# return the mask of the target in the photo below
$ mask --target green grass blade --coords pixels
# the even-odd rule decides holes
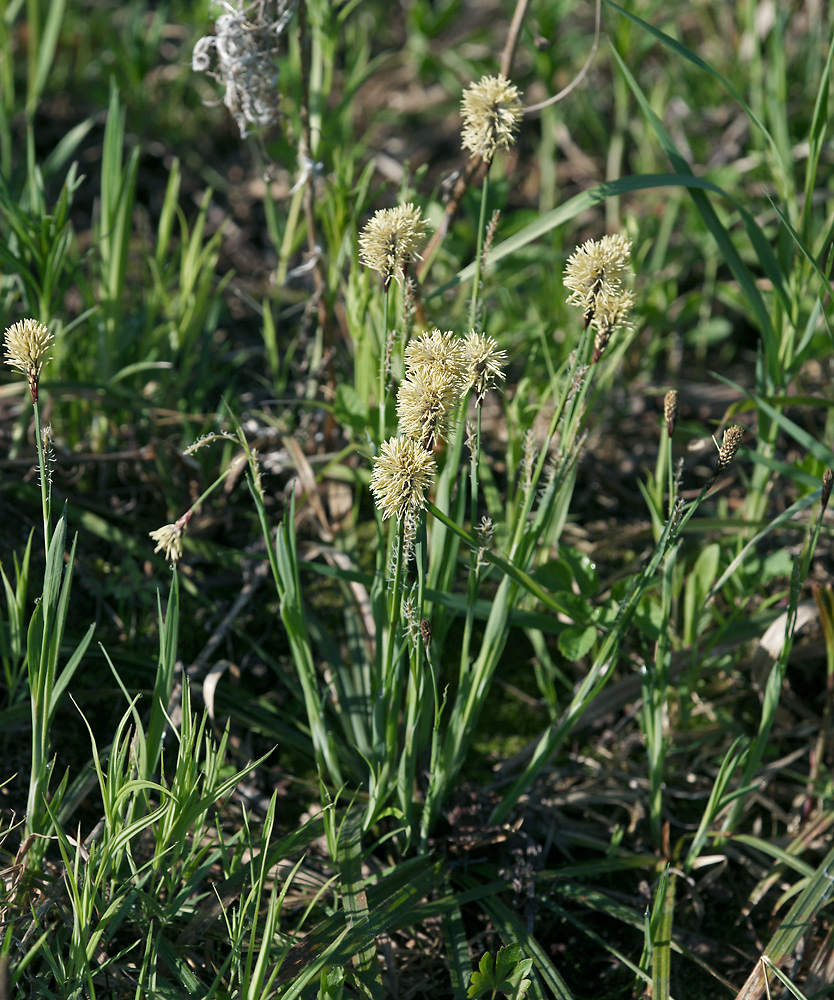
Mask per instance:
[[[668,865],[662,875],[656,891],[655,902],[650,922],[652,953],[652,1000],[670,1000],[671,951],[672,929],[674,918],[674,908],[676,875],[670,876]]]
[[[37,48],[37,59],[34,83],[34,93],[29,95],[29,101],[33,102],[37,100],[42,92],[48,78],[53,69],[55,54],[65,10],[66,0],[51,0],[47,5],[47,15]]]
[[[766,960],[779,967],[796,949],[803,938],[810,933],[814,920],[830,900],[834,891],[834,847],[832,847],[768,943],[736,1000],[752,1000],[763,995],[765,991],[765,966],[762,960]]]
[[[706,196],[694,186],[690,188],[690,194],[705,224],[715,240],[723,256],[738,282],[757,321],[763,340],[771,378],[775,382],[777,378],[778,348],[770,317],[754,278],[738,253],[727,230],[721,222]],[[691,174],[691,169],[660,120],[651,107],[645,95],[624,60],[616,49],[612,49],[615,58],[639,105],[671,163],[682,174]],[[768,274],[780,276],[778,264],[772,263]],[[780,279],[777,288],[782,285]],[[763,249],[763,244],[756,249]]]
[[[783,159],[778,145],[764,124],[745,100],[725,77],[689,48],[611,0],[605,0],[606,4],[650,34],[677,55],[691,63],[714,78],[735,100],[762,134],[769,144],[784,177],[790,176],[790,171]]]
[[[368,923],[369,913],[364,881],[361,868],[362,852],[361,842],[363,822],[362,813],[357,809],[349,809],[341,825],[337,855],[343,904],[350,926]],[[361,947],[353,958],[354,966],[371,977],[378,985],[381,992],[382,986],[379,965],[376,955],[375,940],[371,940]]]

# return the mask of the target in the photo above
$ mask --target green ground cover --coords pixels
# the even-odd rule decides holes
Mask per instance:
[[[834,202],[830,121],[832,19],[821,3],[523,3],[351,0],[219,5],[0,0],[0,321],[6,333],[0,395],[0,997],[430,997],[689,998],[832,995],[834,638],[830,493],[833,455],[831,285]]]

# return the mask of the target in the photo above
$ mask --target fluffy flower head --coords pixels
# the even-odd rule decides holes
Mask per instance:
[[[497,342],[491,337],[472,330],[464,343],[468,362],[466,388],[475,390],[478,403],[482,402],[487,390],[505,377],[503,369],[507,361],[506,351],[499,350]]]
[[[52,335],[44,325],[32,319],[25,319],[11,325],[5,332],[5,344],[6,362],[14,369],[18,370],[27,377],[33,402],[38,402],[38,382],[43,366],[50,359],[48,355],[53,339]]]
[[[5,331],[5,342],[6,362],[13,368],[18,370],[29,378],[38,378],[45,363],[49,360],[48,353],[54,337],[44,325],[32,319],[26,319],[13,324]]]
[[[378,210],[364,228],[359,237],[359,253],[361,261],[367,266],[377,270],[383,277],[387,286],[392,277],[399,280],[408,261],[418,255],[417,250],[426,234],[426,226],[421,217],[421,209],[410,203],[395,208]]]
[[[450,415],[460,395],[461,382],[460,373],[451,367],[444,368],[425,365],[419,368],[401,383],[397,395],[397,412],[402,433],[419,442],[423,448],[430,450],[446,438]]]
[[[182,556],[182,539],[186,528],[193,514],[193,507],[176,522],[165,525],[149,533],[150,537],[157,542],[154,552],[163,552],[166,560],[174,566]]]
[[[408,375],[424,373],[426,369],[436,369],[449,372],[463,379],[466,370],[467,360],[463,343],[452,331],[442,332],[436,328],[430,333],[423,333],[409,342],[405,350],[405,364]]]
[[[381,510],[384,519],[394,516],[401,521],[405,515],[413,515],[425,507],[426,494],[433,480],[435,472],[435,463],[431,455],[415,441],[409,438],[399,437],[390,439],[382,444],[380,454],[375,458],[370,487],[377,507]]]
[[[618,299],[624,292],[623,277],[629,265],[632,243],[620,233],[612,236],[605,236],[597,241],[589,240],[576,250],[567,261],[563,278],[565,287],[571,292],[566,302],[583,308],[586,326],[593,320],[597,310]]]
[[[462,133],[462,145],[473,153],[481,155],[489,163],[498,147],[508,149],[513,144],[523,112],[518,88],[513,85],[503,75],[482,77],[480,81],[471,84],[464,92],[461,103],[461,112],[464,122]]]
[[[604,298],[598,298],[595,304],[591,321],[597,332],[595,338],[595,347],[593,362],[598,361],[608,342],[613,333],[621,328],[629,326],[629,315],[635,301],[635,295],[631,290],[621,289],[617,292],[612,292]]]

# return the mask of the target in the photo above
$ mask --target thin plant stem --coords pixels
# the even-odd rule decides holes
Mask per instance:
[[[517,516],[510,552],[516,553],[528,528],[528,520],[549,453],[548,445],[553,438],[561,422],[565,424],[560,438],[564,442],[571,441],[577,430],[575,423],[576,414],[581,412],[581,404],[587,392],[588,378],[583,378],[575,398],[571,398],[571,390],[590,351],[592,339],[588,328],[583,333],[566,375],[561,396],[556,405],[544,440],[546,445],[541,448],[534,473],[531,479],[531,487]],[[551,504],[543,502],[538,510],[534,524],[534,530],[539,533],[543,528],[549,513],[549,508],[556,497],[555,489],[549,497]],[[566,462],[569,456],[569,449],[564,449]],[[571,401],[573,406],[569,409]]]
[[[382,343],[379,362],[379,387],[378,391],[379,401],[379,439],[380,443],[385,440],[386,434],[386,379],[388,375],[389,360],[388,355],[388,328],[391,289],[390,281],[384,293],[383,305]]]
[[[315,63],[311,68],[311,50],[306,1],[298,5],[298,38],[302,95],[299,105],[299,117],[301,125],[301,140],[299,144],[299,161],[303,168],[306,158],[314,159],[317,151],[317,138],[311,128],[311,107],[315,98],[316,104],[321,96],[318,90],[321,80],[321,45],[312,46]],[[314,208],[314,170],[307,170],[306,182],[303,187],[303,206],[306,226],[308,250],[314,260],[313,274],[318,311],[319,325],[324,336],[327,323],[326,282],[321,263],[316,231]]]
[[[475,271],[473,279],[473,289],[470,304],[469,323],[470,329],[475,330],[480,289],[482,258],[482,251],[486,222],[486,209],[488,197],[489,164],[483,180],[481,192],[481,203],[476,242]]]
[[[386,747],[389,752],[396,752],[397,741],[396,732],[399,720],[399,702],[398,695],[401,688],[401,679],[398,683],[394,675],[394,656],[402,606],[404,539],[405,541],[405,520],[397,522],[396,561],[394,580],[388,598],[388,628],[386,638],[384,668],[382,680],[383,690],[390,693],[386,723]]]
[[[469,654],[474,624],[475,605],[477,599],[479,579],[478,568],[478,552],[470,547],[469,556],[469,575],[466,613],[460,660],[460,684],[469,668]],[[480,448],[482,410],[479,404],[477,408],[477,423],[472,442],[472,452],[470,460],[470,530],[473,537],[476,535],[478,486],[478,463]]]
[[[51,497],[50,480],[47,472],[39,410],[39,405],[37,401],[33,401],[34,416],[39,468],[44,538],[45,555],[48,556],[51,539]]]

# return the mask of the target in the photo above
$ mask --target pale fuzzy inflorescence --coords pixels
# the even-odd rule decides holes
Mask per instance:
[[[32,319],[25,319],[11,325],[5,332],[5,344],[6,362],[13,368],[18,370],[29,378],[38,378],[45,363],[49,360],[48,353],[54,338],[46,326]]]
[[[209,74],[225,87],[223,101],[238,125],[242,139],[251,126],[261,128],[276,125],[280,116],[280,96],[277,86],[280,73],[278,62],[280,37],[290,20],[295,8],[295,0],[268,0],[260,5],[258,16],[252,21],[248,16],[250,9],[242,3],[224,3],[227,12],[217,18],[214,35],[201,38],[195,44],[192,55],[192,70]]]
[[[502,75],[482,77],[477,83],[473,83],[462,93],[461,112],[463,118],[462,145],[474,154],[480,154],[487,162],[491,161],[497,148],[509,149],[513,143],[523,114],[523,110],[518,89]]]
[[[623,286],[623,277],[629,266],[632,243],[620,233],[585,242],[571,255],[567,262],[564,273],[564,285],[570,292],[566,302],[582,308],[586,326],[591,323],[599,312],[602,325],[597,324],[597,330],[610,325],[619,313],[627,312],[634,302]]]
[[[174,566],[182,556],[182,538],[186,528],[193,515],[193,507],[176,522],[165,525],[149,533],[150,537],[157,542],[154,552],[163,552],[166,560]]]
[[[421,216],[421,209],[410,203],[395,208],[378,210],[364,228],[359,237],[359,253],[362,263],[382,274],[386,287],[393,277],[400,281],[405,268],[411,259],[419,256],[417,251],[426,235],[427,227]]]
[[[623,289],[607,298],[604,302],[598,300],[591,323],[596,328],[593,362],[596,363],[603,352],[614,332],[629,325],[629,316],[635,301],[635,296],[632,291]]]
[[[467,376],[466,389],[474,389],[478,403],[482,403],[487,390],[505,377],[503,369],[507,361],[507,353],[499,349],[496,341],[492,337],[471,330],[465,341],[465,349],[467,361]]]
[[[433,481],[436,467],[433,457],[415,441],[405,437],[396,437],[383,442],[379,454],[374,461],[370,487],[377,507],[381,510],[384,519],[394,516],[401,520],[410,513],[414,514],[425,507],[427,493]]]
[[[411,340],[406,347],[404,357],[407,375],[417,373],[422,374],[430,370],[446,371],[463,382],[468,363],[464,343],[450,331],[442,332],[436,328],[430,333],[424,333]]]
[[[420,443],[423,448],[429,451],[446,439],[451,414],[460,396],[460,376],[452,369],[425,365],[417,368],[401,383],[397,395],[397,411],[401,432]]]
[[[27,377],[33,400],[37,402],[37,386],[43,366],[50,360],[49,353],[53,340],[53,336],[46,326],[32,319],[25,319],[11,325],[5,332],[5,345],[6,363]]]

